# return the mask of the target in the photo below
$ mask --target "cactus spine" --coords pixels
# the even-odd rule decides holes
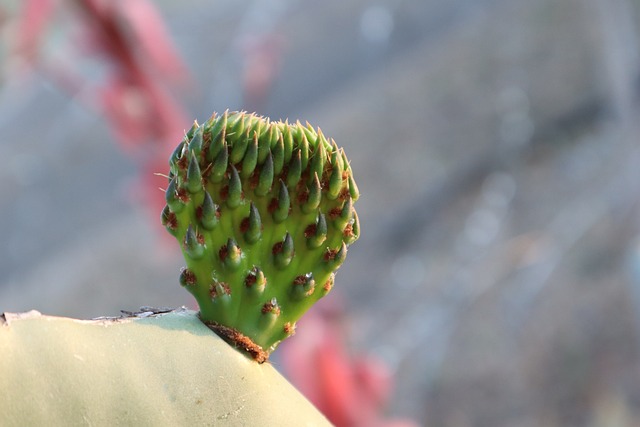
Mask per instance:
[[[330,291],[336,271],[345,259],[348,246],[358,238],[360,230],[358,218],[353,206],[359,195],[350,166],[342,149],[308,124],[279,122],[243,112],[226,112],[221,115],[214,115],[203,125],[194,124],[172,154],[162,221],[167,229],[180,243],[187,265],[180,274],[180,282],[196,299],[200,308],[200,318],[222,335],[249,352],[259,361],[264,361],[281,341],[294,333],[296,321],[319,299]]]

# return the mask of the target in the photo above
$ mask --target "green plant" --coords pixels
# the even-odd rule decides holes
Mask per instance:
[[[353,204],[360,196],[348,161],[343,150],[321,132],[301,123],[275,122],[246,112],[226,112],[221,115],[214,115],[203,125],[194,124],[171,156],[165,207],[162,213],[163,224],[180,243],[187,266],[181,271],[180,282],[195,298],[199,306],[201,320],[230,342],[252,355],[255,360],[263,362],[281,341],[294,333],[296,322],[315,302],[330,291],[334,282],[334,274],[346,257],[348,246],[359,237],[360,225]]]
[[[329,422],[290,384],[269,364],[258,365],[234,349],[205,326],[193,311],[179,310],[166,312],[146,308],[141,312],[120,318],[103,318],[89,321],[40,315],[36,312],[0,315],[0,423],[3,427],[42,426],[253,426],[330,426]]]

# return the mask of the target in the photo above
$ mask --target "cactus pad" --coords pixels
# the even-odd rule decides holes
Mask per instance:
[[[181,271],[180,282],[197,300],[202,320],[224,337],[248,351],[257,361],[264,361],[279,342],[294,333],[296,321],[318,300],[332,289],[335,272],[345,259],[348,246],[359,237],[359,221],[353,206],[359,195],[349,163],[342,149],[308,124],[276,122],[246,112],[226,112],[221,115],[214,115],[203,125],[194,124],[172,154],[162,220],[165,227],[180,243],[187,266]]]

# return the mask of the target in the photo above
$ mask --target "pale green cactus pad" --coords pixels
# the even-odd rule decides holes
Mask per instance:
[[[180,310],[163,314],[142,313],[135,317],[86,321],[41,315],[36,312],[0,315],[0,423],[3,427],[42,426],[224,426],[330,426],[329,422],[269,364],[259,365],[236,351],[204,325],[193,311]]]
[[[256,360],[263,361],[279,342],[294,333],[296,322],[312,305],[332,289],[335,272],[345,259],[348,246],[359,237],[360,225],[353,205],[359,194],[348,159],[336,143],[308,125],[277,122],[242,111],[215,115],[202,125],[194,124],[171,156],[166,195],[167,204],[162,213],[162,221],[169,232],[180,242],[187,266],[181,273],[180,283],[197,298],[201,319],[221,334],[253,355]]]

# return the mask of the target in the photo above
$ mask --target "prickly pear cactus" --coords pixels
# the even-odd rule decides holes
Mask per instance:
[[[165,227],[180,243],[187,266],[181,271],[180,282],[198,301],[201,319],[221,335],[248,352],[261,363],[281,341],[294,333],[296,322],[313,304],[332,289],[335,272],[345,259],[348,246],[358,238],[360,230],[358,218],[353,206],[359,195],[348,160],[343,150],[309,125],[276,122],[245,112],[226,112],[221,115],[214,115],[203,125],[194,124],[172,154],[162,220]]]
[[[105,318],[88,321],[40,315],[36,312],[18,314],[0,313],[0,423],[1,427],[46,426],[288,426],[330,426],[326,418],[269,364],[258,365],[236,351],[205,326],[193,312],[184,310],[152,312],[147,308],[124,318]]]

